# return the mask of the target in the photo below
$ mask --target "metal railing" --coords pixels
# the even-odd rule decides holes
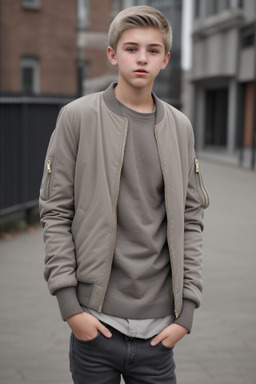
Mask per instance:
[[[0,95],[0,217],[14,212],[23,210],[27,211],[37,206],[38,202],[39,191],[43,169],[44,159],[50,136],[55,126],[57,116],[62,106],[72,100],[71,98],[57,97],[28,97],[17,95]]]

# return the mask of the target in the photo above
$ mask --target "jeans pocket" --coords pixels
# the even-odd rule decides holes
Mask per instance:
[[[160,342],[159,344],[164,350],[171,351],[174,349],[174,346],[169,347],[163,344],[163,342]]]
[[[78,338],[74,335],[74,334],[73,332],[74,341],[75,341],[82,344],[87,344],[92,343],[98,339],[101,335],[101,334],[99,331],[98,334],[94,337],[91,339],[86,340],[82,340]]]

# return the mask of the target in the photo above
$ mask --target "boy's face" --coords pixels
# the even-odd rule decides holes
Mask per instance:
[[[159,72],[167,66],[170,57],[170,53],[166,54],[163,41],[162,33],[158,30],[154,28],[134,28],[126,30],[122,33],[117,44],[116,50],[108,46],[108,57],[113,66],[118,66],[119,72],[119,82],[124,82],[128,85],[137,88],[151,87],[152,90],[154,81]]]

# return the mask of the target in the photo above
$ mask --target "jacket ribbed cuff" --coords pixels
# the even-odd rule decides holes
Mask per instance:
[[[69,288],[64,288],[57,291],[56,292],[56,296],[58,301],[59,307],[61,314],[63,320],[65,320],[69,317],[79,313],[83,312],[83,310],[78,300],[76,292],[76,287],[67,287]]]
[[[194,313],[194,311],[196,307],[196,303],[193,301],[188,299],[184,299],[183,301],[183,305],[182,310],[180,314],[179,318],[174,320],[174,323],[178,324],[184,327],[188,330],[188,333],[190,333],[192,328],[193,319]]]

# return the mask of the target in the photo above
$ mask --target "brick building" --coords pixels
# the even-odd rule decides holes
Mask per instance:
[[[105,89],[111,82],[117,80],[117,69],[110,64],[106,56],[107,42],[107,34],[111,21],[120,10],[135,5],[151,5],[162,11],[171,21],[174,33],[174,42],[171,62],[156,81],[155,89],[159,97],[180,107],[180,38],[181,0],[0,0],[0,200],[0,217],[19,211],[30,212],[38,203],[38,194],[46,150],[50,136],[55,126],[57,116],[61,107],[76,97],[85,94]]]
[[[110,83],[116,79],[117,72],[108,61],[106,54],[107,44],[107,35],[109,26],[115,14],[123,8],[123,1],[101,0],[95,0],[91,1],[87,0],[78,0],[77,4],[78,32],[77,40],[78,56],[78,67],[81,87],[80,92],[82,94],[86,94],[98,91],[106,88]]]
[[[0,0],[0,92],[19,92],[29,94],[52,94],[74,96],[86,94],[104,89],[113,81],[117,80],[117,68],[112,67],[106,56],[107,42],[107,35],[110,23],[118,12],[123,9],[135,5],[151,5],[161,10],[171,21],[174,32],[174,42],[172,50],[172,59],[165,71],[160,73],[155,86],[158,95],[178,107],[180,103],[180,48],[181,0],[64,0],[60,1],[42,0]]]
[[[68,95],[74,97],[77,93],[77,51],[76,44],[77,32],[76,28],[77,24],[77,7],[76,0],[63,0],[59,1],[45,0],[0,0],[0,92],[18,92],[29,94]]]

